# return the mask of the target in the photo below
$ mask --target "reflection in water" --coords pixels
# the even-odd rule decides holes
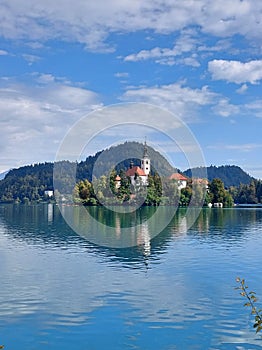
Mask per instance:
[[[257,266],[261,264],[260,247],[262,243],[262,209],[204,209],[193,226],[186,209],[178,210],[166,229],[152,239],[146,218],[152,208],[144,208],[128,217],[118,213],[110,213],[110,218],[103,217],[109,213],[98,208],[87,208],[102,220],[110,220],[115,231],[113,236],[106,239],[118,240],[122,233],[122,227],[130,227],[130,235],[137,245],[129,248],[113,248],[96,245],[89,241],[89,230],[93,227],[85,224],[77,207],[72,207],[71,214],[76,223],[87,229],[86,238],[76,235],[65,223],[57,207],[48,205],[26,206],[5,205],[0,207],[0,259],[1,273],[0,318],[1,341],[14,350],[47,349],[97,349],[122,350],[135,348],[143,350],[188,349],[261,349],[261,340],[256,338],[251,327],[251,319],[234,289],[234,279],[240,272],[243,277],[247,276],[258,295],[262,295],[262,277],[257,272]],[[106,236],[106,230],[97,234]],[[140,223],[140,232],[135,228]]]
[[[240,240],[252,230],[261,231],[262,223],[262,209],[203,209],[193,226],[190,214],[195,215],[194,209],[188,210],[184,208],[175,212],[172,220],[163,231],[155,237],[151,237],[151,229],[156,222],[148,223],[147,217],[152,217],[155,211],[155,207],[145,207],[130,213],[120,213],[111,211],[102,207],[91,207],[84,209],[90,211],[91,215],[101,222],[109,223],[114,230],[114,234],[108,235],[107,226],[102,226],[103,231],[95,231],[96,225],[82,217],[78,206],[63,207],[63,211],[71,216],[74,223],[79,229],[81,236],[76,235],[65,223],[57,206],[52,204],[32,206],[20,205],[0,205],[0,219],[9,236],[27,241],[28,243],[60,246],[80,245],[93,251],[112,256],[119,256],[120,260],[128,261],[130,257],[154,256],[168,248],[168,244],[175,238],[191,235],[201,240],[205,237],[216,242],[219,237],[224,240]],[[117,248],[119,239],[124,242],[126,238],[135,247]],[[162,207],[161,220],[165,223],[170,214],[165,215],[165,207]],[[91,242],[108,241],[108,248]],[[129,228],[128,237],[123,236],[122,228]]]
[[[50,203],[48,205],[48,221],[49,223],[53,222],[54,208],[54,204]]]
[[[146,235],[151,239],[164,230],[173,217],[175,209],[171,207],[150,207],[140,208],[134,211],[120,212],[101,207],[95,207],[85,208],[81,206],[77,207],[68,206],[62,208],[62,214],[66,221],[73,230],[88,241],[96,244],[102,246],[122,248],[136,246],[141,239],[141,235],[145,237],[145,230],[147,230]]]

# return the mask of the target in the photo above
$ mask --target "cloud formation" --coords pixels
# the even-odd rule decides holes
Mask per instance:
[[[217,60],[213,60],[208,63],[208,69],[212,76],[212,79],[217,80],[224,80],[235,83],[240,84],[248,82],[252,84],[255,84],[262,79],[262,60],[255,60],[244,63],[237,61]]]
[[[205,86],[200,89],[193,89],[186,87],[182,84],[178,83],[172,84],[159,86],[145,87],[139,87],[132,89],[127,90],[124,94],[122,98],[124,100],[144,102],[151,103],[155,105],[163,107],[173,112],[185,121],[190,122],[195,121],[196,115],[196,109],[199,107],[213,104],[217,97],[217,95],[211,91]]]
[[[49,0],[28,0],[24,2],[17,0],[2,0],[0,7],[0,20],[1,24],[0,35],[6,38],[27,40],[31,42],[52,40],[57,39],[82,43],[92,50],[108,50],[112,49],[105,43],[110,33],[121,32],[128,32],[144,30],[150,30],[157,33],[173,33],[190,25],[200,28],[203,33],[208,33],[220,37],[228,37],[232,35],[239,34],[253,40],[262,38],[262,2],[254,0],[241,1],[237,0],[219,0],[215,1],[203,0],[194,1],[168,0],[150,0],[140,1],[118,0],[108,1],[104,0],[90,1],[80,0],[76,1],[70,0],[66,1],[62,0],[53,1]]]
[[[173,65],[179,63],[187,65],[195,66],[199,66],[197,59],[197,55],[195,54],[192,55],[192,52],[196,51],[198,43],[198,39],[196,37],[196,32],[191,30],[180,33],[182,34],[177,38],[173,47],[171,48],[164,48],[156,47],[149,50],[141,50],[140,52],[127,55],[124,59],[124,61],[129,62],[146,61],[144,60],[154,59],[156,63],[168,65]],[[178,57],[184,54],[189,56],[182,59]]]
[[[0,123],[0,139],[1,151],[0,155],[1,171],[7,169],[11,166],[17,166],[40,161],[53,160],[58,147],[67,130],[76,121],[87,113],[96,108],[99,104],[98,97],[94,92],[76,87],[57,83],[53,84],[47,84],[43,86],[37,85],[33,87],[29,87],[22,84],[8,82],[2,85],[0,89],[0,112],[1,116]],[[18,159],[22,160],[22,164],[19,163]]]

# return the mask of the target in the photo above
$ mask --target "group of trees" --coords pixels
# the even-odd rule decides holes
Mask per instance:
[[[45,190],[51,189],[53,186],[53,163],[43,163],[34,165],[26,166],[16,169],[10,170],[3,180],[0,181],[0,202],[18,202],[27,203],[33,201],[39,201],[45,198]]]
[[[189,204],[192,206],[207,206],[210,202],[213,206],[214,203],[222,203],[224,207],[232,207],[234,203],[232,197],[229,192],[225,189],[224,184],[221,179],[215,178],[209,184],[207,188],[205,184],[201,184],[192,185],[192,181],[189,181],[187,187],[181,190],[179,205],[182,206],[188,206]]]
[[[147,205],[157,205],[160,203],[161,199],[162,190],[160,178],[156,174],[148,177],[148,184],[147,188],[138,182],[136,187],[132,186],[129,178],[125,174],[124,170],[120,170],[119,175],[121,178],[121,183],[119,187],[116,186],[115,178],[117,174],[114,169],[109,176],[102,175],[99,179],[94,178],[91,183],[88,179],[79,181],[76,185],[73,192],[73,198],[75,203],[81,203],[85,205],[95,205],[104,204],[113,205],[129,203],[130,204],[134,204],[141,201]]]
[[[68,174],[61,177],[61,193],[68,191],[72,193],[72,184],[74,181],[73,169],[76,165],[77,183],[74,189],[74,202],[82,202],[87,205],[96,205],[107,202],[120,204],[130,202],[143,201],[145,205],[157,205],[161,204],[187,206],[190,204],[195,206],[206,205],[209,203],[222,202],[224,206],[230,206],[234,203],[245,204],[253,204],[262,203],[262,180],[253,180],[247,184],[241,184],[238,186],[231,186],[226,189],[222,180],[216,178],[209,182],[209,188],[206,192],[206,187],[201,185],[192,185],[189,179],[187,187],[179,191],[176,181],[171,181],[166,177],[159,177],[156,172],[148,177],[148,187],[139,186],[132,188],[130,181],[125,175],[125,171],[121,170],[117,171],[121,178],[121,186],[117,189],[115,185],[116,170],[110,173],[109,181],[105,175],[103,175],[97,179],[93,179],[91,184],[90,176],[86,177],[84,176],[91,171],[90,162],[82,162],[73,166],[70,162],[61,162],[62,174]],[[53,189],[53,177],[54,163],[44,163],[19,168],[10,171],[0,183],[0,202],[16,202],[20,203],[37,202],[47,199],[45,195],[45,190]],[[84,168],[88,166],[88,171]]]
[[[125,143],[96,153],[96,154],[88,157],[84,160],[77,163],[73,163],[66,161],[58,162],[61,169],[61,179],[56,184],[60,193],[72,193],[71,184],[76,181],[78,183],[87,179],[90,183],[92,180],[94,167],[98,165],[99,173],[95,175],[99,178],[115,165],[116,159],[124,159],[116,165],[117,172],[121,169],[126,169],[129,165],[131,160],[137,165],[141,164],[139,159],[143,151],[143,144],[136,142],[125,142]],[[20,202],[24,203],[31,202],[38,202],[46,199],[44,192],[47,190],[53,190],[53,177],[54,163],[48,162],[25,166],[15,169],[10,170],[6,176],[0,182],[0,202]],[[164,174],[172,173],[174,169],[163,156],[152,148],[148,146],[148,152],[152,160],[152,164],[156,169],[160,168]]]
[[[232,186],[228,189],[233,198],[235,203],[240,204],[255,204],[262,203],[262,181],[260,180],[254,180],[247,184],[240,184],[240,186],[236,187]]]
[[[148,146],[148,151],[152,160],[151,164],[153,169],[152,173],[148,179],[148,186],[144,188],[138,184],[137,188],[132,188],[130,181],[125,175],[125,171],[120,169],[127,169],[131,160],[139,166],[139,159],[130,156],[142,154],[143,150],[143,145],[136,142],[128,142],[95,154],[78,163],[64,161],[56,163],[45,163],[26,166],[11,170],[0,182],[0,202],[16,202],[20,203],[37,202],[49,199],[45,196],[45,191],[56,189],[58,194],[67,194],[70,199],[73,190],[75,202],[81,202],[92,205],[107,202],[120,204],[130,202],[143,201],[146,205],[173,204],[183,206],[193,205],[198,206],[209,203],[222,202],[224,206],[231,206],[233,202],[241,204],[253,204],[262,203],[262,181],[254,179],[237,166],[226,166],[189,169],[184,173],[189,179],[187,187],[179,191],[176,181],[171,181],[167,178],[174,170],[164,157]],[[190,181],[191,176],[202,178],[207,174],[209,182],[209,188],[206,192],[206,187],[201,185],[193,185]],[[117,164],[114,172],[111,172],[109,179],[104,175],[115,161],[115,159],[125,159]],[[54,186],[53,181],[54,166],[61,169],[61,176]],[[114,182],[116,173],[121,176],[121,186],[117,189]],[[98,164],[100,173],[96,174],[97,179],[93,179],[93,170]],[[157,173],[157,169],[161,169],[161,179]],[[72,189],[76,180],[77,185]]]
[[[149,175],[148,180],[148,186],[143,186],[138,180],[136,186],[131,185],[130,180],[122,169],[119,174],[121,179],[120,187],[116,186],[115,179],[117,174],[114,169],[108,177],[102,176],[98,179],[94,179],[93,184],[88,180],[82,180],[75,185],[73,197],[75,203],[81,203],[85,205],[114,204],[129,204],[142,203],[149,206],[162,204],[165,205],[188,206],[206,206],[210,203],[222,202],[224,207],[231,207],[233,204],[233,199],[230,193],[225,188],[223,182],[219,179],[214,179],[210,184],[208,190],[204,184],[192,184],[192,181],[189,181],[187,187],[180,190],[176,181],[165,178],[160,178],[158,174]]]
[[[190,178],[194,177],[199,178],[203,178],[207,177],[210,183],[213,179],[217,178],[221,179],[227,189],[232,186],[239,186],[242,184],[248,184],[254,179],[242,169],[238,166],[233,165],[229,165],[217,166],[212,165],[207,167],[198,167],[186,170],[184,173],[184,175]]]

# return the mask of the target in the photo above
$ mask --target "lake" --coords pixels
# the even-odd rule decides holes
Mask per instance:
[[[0,310],[0,344],[4,344],[6,350],[24,350],[61,349],[94,350],[98,349],[117,350],[134,349],[151,350],[198,349],[262,349],[262,339],[253,329],[253,319],[248,308],[244,307],[245,300],[236,289],[236,277],[245,278],[251,290],[255,290],[259,299],[258,303],[262,308],[262,276],[261,271],[262,253],[262,208],[203,209],[195,223],[191,226],[185,209],[178,210],[167,227],[158,234],[151,236],[150,226],[144,225],[143,235],[133,233],[130,217],[111,212],[110,224],[115,230],[115,237],[96,231],[80,218],[78,206],[67,208],[82,228],[86,226],[86,234],[77,234],[67,225],[57,206],[51,204],[35,205],[0,205],[0,265],[1,269]],[[114,243],[121,236],[121,229],[129,227],[135,244],[122,249]],[[141,208],[134,219],[146,224],[146,218],[154,215],[154,208]],[[109,212],[102,208],[87,208],[93,217],[102,221],[107,219]],[[95,239],[101,235],[106,238],[104,246]]]

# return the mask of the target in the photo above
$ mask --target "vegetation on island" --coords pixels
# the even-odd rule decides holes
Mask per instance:
[[[238,186],[232,186],[229,188],[229,192],[233,198],[235,203],[238,204],[257,204],[262,203],[262,181],[260,180],[253,180],[248,184],[241,184]]]
[[[221,179],[227,189],[232,186],[237,187],[242,184],[247,185],[251,183],[254,178],[249,175],[238,166],[233,165],[229,165],[217,166],[212,165],[207,167],[198,167],[190,169],[184,171],[184,175],[191,178],[193,173],[195,177],[202,178],[206,176],[210,183],[213,179],[217,178]]]
[[[203,205],[206,206],[210,203],[214,204],[218,202],[222,203],[224,207],[229,207],[233,206],[233,199],[229,192],[224,187],[223,182],[219,179],[214,179],[210,184],[207,190],[205,183],[195,184],[189,180],[185,188],[179,189],[177,181],[166,178],[160,178],[157,173],[148,176],[148,184],[146,187],[138,183],[138,185],[134,188],[123,170],[120,171],[121,182],[119,187],[116,187],[115,180],[117,173],[114,169],[109,176],[103,176],[92,183],[87,180],[81,181],[75,185],[73,198],[75,203],[81,203],[85,205],[90,205],[109,204],[113,205],[129,203],[130,204],[143,203],[143,205],[154,206],[161,204],[164,205],[173,205],[185,207],[189,205],[198,207]]]
[[[230,206],[234,203],[241,204],[257,204],[262,203],[262,181],[254,179],[237,166],[212,166],[205,168],[196,168],[192,170],[188,169],[184,174],[189,177],[187,187],[179,190],[176,182],[167,179],[172,173],[177,172],[161,154],[148,146],[148,152],[153,170],[148,179],[148,185],[145,192],[142,187],[132,188],[129,178],[125,178],[125,172],[131,161],[136,165],[140,165],[139,155],[143,153],[143,144],[136,142],[128,142],[97,153],[77,163],[71,163],[67,161],[58,162],[64,175],[60,180],[56,198],[60,198],[59,193],[67,193],[70,197],[73,191],[75,203],[82,202],[86,205],[98,205],[103,202],[123,204],[129,201],[141,201],[144,196],[145,205],[173,204],[184,206],[192,205],[197,206],[203,204],[202,198],[207,189],[202,185],[192,185],[191,173],[200,178],[207,173],[209,182],[209,190],[205,195],[204,204],[220,202],[226,207]],[[53,181],[54,164],[50,162],[30,165],[10,170],[0,182],[0,203],[38,203],[44,201],[51,201],[55,199],[46,194],[46,190],[54,190]],[[115,173],[121,176],[121,186],[116,192],[114,181]],[[94,167],[99,164],[99,173],[92,179]],[[115,171],[107,181],[108,169],[112,169],[112,163]],[[120,162],[115,166],[115,160],[119,158],[121,154]],[[158,169],[161,173],[161,180],[158,174]],[[73,188],[72,183],[78,184]]]

